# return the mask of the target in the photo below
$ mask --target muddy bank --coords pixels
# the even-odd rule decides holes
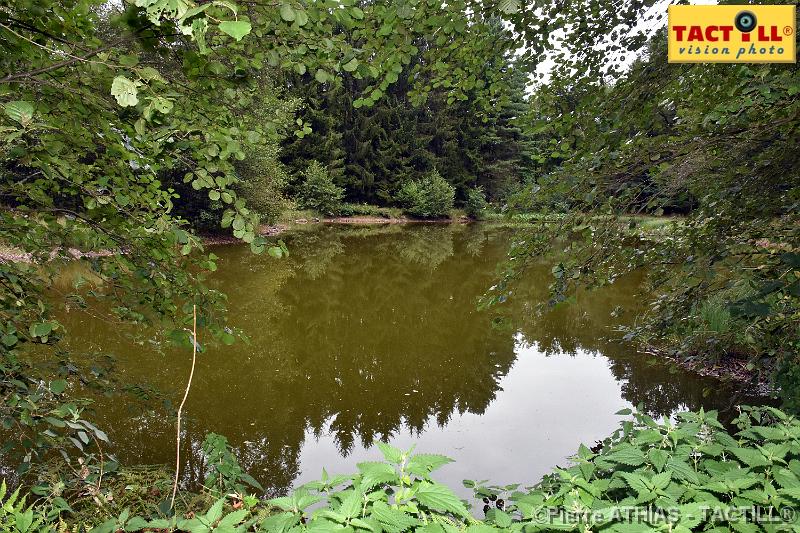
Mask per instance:
[[[463,223],[470,222],[467,218],[457,219],[413,219],[402,217],[355,216],[353,217],[303,218],[299,218],[282,224],[270,225],[262,225],[259,232],[260,236],[274,236],[279,235],[289,230],[293,227],[320,224],[335,224],[370,225],[393,224],[415,224],[419,223],[436,224]],[[230,235],[216,234],[201,235],[204,243],[210,245],[241,243],[242,241]]]
[[[45,261],[51,261],[55,259],[88,259],[102,257],[109,257],[120,251],[105,250],[85,252],[75,248],[70,248],[65,250],[61,249],[52,250],[46,258]],[[30,263],[34,262],[34,254],[30,252],[26,252],[8,247],[0,247],[0,261],[5,262],[13,262]]]
[[[243,241],[229,234],[207,234],[203,235],[200,235],[205,245],[241,244]],[[284,232],[288,229],[288,225],[282,224],[276,225],[262,225],[259,229],[259,235],[264,236],[275,236]]]
[[[75,248],[70,248],[66,250],[58,249],[53,250],[45,260],[50,261],[56,259],[88,259],[111,256],[117,253],[125,253],[124,250],[104,250],[84,252]],[[32,253],[28,253],[9,247],[0,246],[0,261],[5,262],[30,263],[34,262],[34,258]],[[211,234],[203,235],[199,235],[205,245],[237,244],[243,242],[232,235],[216,234]],[[263,236],[272,236],[281,234],[288,229],[288,225],[265,226],[260,227],[259,234]]]
[[[472,221],[464,216],[458,219],[445,218],[441,219],[414,219],[402,217],[395,217],[389,218],[369,216],[355,216],[353,217],[341,217],[325,218],[320,222],[328,224],[405,224],[409,223],[420,224],[438,224],[467,223]]]
[[[648,347],[645,352],[649,355],[666,360],[679,367],[699,375],[735,383],[741,386],[743,391],[756,396],[775,396],[779,391],[767,373],[758,371],[751,367],[747,360],[730,356],[726,356],[716,361],[699,358],[690,358],[680,354],[673,353],[667,350],[653,347]]]
[[[289,223],[272,225],[262,225],[259,230],[259,235],[267,237],[280,235],[292,227],[313,224],[343,224],[362,225],[422,223],[433,224],[465,223],[470,221],[465,218],[455,220],[451,219],[440,219],[424,220],[404,218],[389,218],[365,216],[342,217],[303,219],[297,219]],[[64,251],[59,249],[51,251],[47,260],[58,258],[80,259],[105,257],[124,252],[108,250],[92,251],[86,252],[73,248]],[[24,252],[13,248],[0,246],[0,261],[30,263],[34,261],[33,254]],[[199,236],[205,245],[220,245],[241,243],[241,240],[229,234],[200,234]]]

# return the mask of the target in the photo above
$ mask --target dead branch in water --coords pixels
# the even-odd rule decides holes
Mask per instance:
[[[170,509],[174,508],[174,504],[176,495],[179,478],[180,464],[181,425],[181,418],[182,410],[187,399],[191,385],[196,362],[197,344],[197,328],[196,305],[193,305],[193,320],[192,343],[193,347],[192,358],[192,363],[188,381],[184,396],[177,412],[176,454],[176,464],[175,475],[172,493]]]

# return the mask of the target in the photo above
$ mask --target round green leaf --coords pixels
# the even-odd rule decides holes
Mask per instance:
[[[120,106],[125,107],[132,107],[138,104],[137,87],[135,83],[124,76],[116,76],[112,82],[111,91],[112,96],[114,96]]]
[[[296,13],[294,9],[288,4],[283,4],[280,9],[280,13],[281,17],[284,21],[291,22],[295,21],[296,17]]]
[[[249,34],[252,28],[250,22],[241,20],[243,21],[224,21],[219,24],[219,30],[239,41],[246,35]]]
[[[320,83],[324,83],[328,81],[329,77],[328,73],[324,70],[322,69],[318,69],[315,74],[315,79]]]
[[[356,70],[358,66],[359,62],[356,58],[353,58],[342,66],[343,69],[348,72],[352,72]]]
[[[65,390],[67,386],[67,382],[63,379],[59,379],[54,381],[50,383],[49,390],[54,394],[61,394]]]

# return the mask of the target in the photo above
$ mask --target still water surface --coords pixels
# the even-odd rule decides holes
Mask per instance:
[[[203,479],[200,445],[207,432],[225,434],[236,450],[243,466],[274,494],[319,476],[324,465],[330,473],[354,472],[356,463],[380,458],[371,443],[377,439],[431,453],[444,453],[457,461],[441,469],[438,479],[459,487],[462,479],[488,479],[497,484],[517,482],[532,484],[555,465],[563,464],[581,442],[590,444],[608,435],[618,424],[617,410],[640,404],[652,415],[669,415],[679,409],[704,407],[728,411],[741,399],[719,383],[664,366],[615,339],[621,336],[614,328],[629,322],[642,304],[635,275],[599,291],[580,293],[575,303],[546,312],[539,309],[546,300],[551,268],[543,263],[527,271],[508,302],[489,311],[477,311],[477,300],[497,279],[497,266],[505,257],[513,232],[487,226],[394,225],[377,227],[317,227],[284,236],[293,254],[285,261],[251,255],[244,246],[221,246],[213,251],[222,258],[214,282],[228,294],[233,324],[248,333],[251,343],[212,347],[200,356],[186,410],[185,483],[192,485]],[[115,352],[124,380],[151,384],[177,403],[185,385],[191,354],[177,349],[160,350],[122,338],[109,346],[109,328],[74,310],[65,318],[76,350]],[[174,422],[159,409],[143,410],[138,402],[118,397],[99,402],[95,418],[108,430],[122,463],[168,463],[174,461]]]

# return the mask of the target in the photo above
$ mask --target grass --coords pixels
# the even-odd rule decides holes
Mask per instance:
[[[555,213],[544,214],[540,213],[504,213],[487,209],[480,221],[491,222],[511,222],[522,223],[545,222],[556,222],[564,218],[564,215]]]
[[[68,522],[78,531],[87,530],[111,516],[117,516],[126,509],[130,510],[131,515],[150,516],[164,514],[164,505],[168,506],[172,483],[172,473],[164,465],[154,465],[126,466],[104,476],[99,487],[87,482],[80,486],[65,487],[61,479],[73,479],[72,474],[61,461],[48,463],[38,470],[38,486],[47,487],[48,498],[63,497],[68,500],[71,510]],[[176,514],[183,515],[193,512],[199,512],[209,507],[217,498],[211,494],[180,491],[176,503]]]
[[[340,216],[349,217],[374,217],[390,219],[404,218],[403,209],[391,207],[381,207],[369,204],[347,203],[342,206]]]
[[[490,208],[483,213],[480,222],[516,226],[521,226],[534,223],[556,223],[561,221],[568,215],[560,213],[506,213]],[[631,225],[629,232],[636,235],[645,236],[654,236],[667,232],[676,224],[681,224],[682,220],[678,217],[660,217],[645,215],[624,215],[617,218],[621,223]],[[384,207],[368,204],[344,203],[338,217],[362,217],[392,219],[405,219],[409,218],[400,207]],[[277,223],[291,225],[302,219],[309,221],[317,219],[323,220],[330,217],[313,210],[290,209],[283,212]],[[463,209],[456,208],[450,211],[449,217],[451,221],[460,221],[467,215]],[[591,219],[602,220],[602,215],[593,215]]]
[[[316,211],[308,209],[287,209],[281,213],[277,221],[278,224],[290,224],[295,222],[295,221],[304,219],[309,221],[315,218],[322,218],[322,216]]]
[[[730,311],[720,297],[712,297],[702,303],[698,310],[698,316],[705,325],[707,330],[714,333],[723,334],[729,332],[731,329],[733,321]]]
[[[343,204],[338,217],[365,217],[391,219],[406,218],[401,208],[383,207],[367,204],[347,203]],[[277,222],[279,224],[292,224],[300,220],[312,221],[316,219],[321,220],[332,217],[314,210],[308,209],[288,209],[282,213]]]

